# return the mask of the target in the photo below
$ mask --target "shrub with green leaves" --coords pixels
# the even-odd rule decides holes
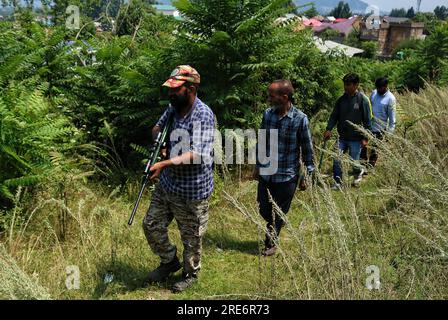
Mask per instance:
[[[300,107],[308,112],[313,112],[320,107],[327,104],[334,99],[334,78],[331,68],[331,62],[317,50],[312,41],[312,34],[306,31],[300,32],[295,31],[296,20],[292,19],[285,22],[277,19],[294,8],[288,7],[289,1],[282,0],[268,1],[249,1],[243,2],[228,0],[224,1],[180,0],[173,3],[186,18],[182,23],[174,46],[168,49],[169,64],[173,67],[177,64],[188,63],[196,67],[201,74],[202,82],[200,89],[204,100],[209,104],[218,116],[218,121],[228,127],[257,127],[260,121],[262,110],[266,108],[266,93],[268,85],[274,80],[281,78],[289,78],[297,89],[296,96]]]
[[[425,86],[425,82],[430,82],[438,84],[446,83],[445,81],[448,70],[448,23],[446,22],[440,24],[434,28],[430,35],[423,41],[419,42],[415,51],[409,52],[408,57],[400,67],[397,80],[400,86],[398,87],[417,91]]]
[[[2,91],[0,99],[0,200],[2,204],[7,199],[12,200],[15,187],[33,185],[42,179],[51,175],[53,167],[52,158],[68,150],[76,145],[77,141],[76,136],[78,132],[66,117],[51,107],[48,101],[42,94],[43,88],[29,92],[23,87],[17,87],[8,91]]]

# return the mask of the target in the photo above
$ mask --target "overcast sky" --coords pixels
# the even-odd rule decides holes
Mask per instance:
[[[365,2],[372,5],[377,5],[381,11],[389,11],[394,8],[410,8],[412,5],[416,10],[417,6],[417,0],[392,0],[394,1],[388,0],[362,0]],[[436,6],[444,5],[448,7],[448,0],[422,0],[421,11],[433,11]]]

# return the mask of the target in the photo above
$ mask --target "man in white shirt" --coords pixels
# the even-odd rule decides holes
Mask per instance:
[[[393,133],[396,125],[396,98],[390,91],[388,88],[388,79],[384,77],[377,79],[375,83],[376,89],[372,93],[370,97],[371,104],[374,117],[372,123],[372,132],[377,139],[382,139],[385,132]],[[363,148],[361,155],[361,159],[368,163],[371,167],[375,167],[378,157],[377,151],[373,148],[370,148],[370,155],[367,151],[367,148]]]

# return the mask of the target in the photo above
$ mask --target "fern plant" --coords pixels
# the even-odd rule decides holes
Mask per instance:
[[[38,90],[28,93],[23,86],[17,90],[3,91],[0,100],[0,198],[2,202],[7,199],[12,200],[14,189],[19,186],[27,186],[36,184],[43,178],[48,176],[53,168],[51,155],[57,153],[63,153],[74,146],[77,141],[75,136],[78,132],[62,114],[53,111],[42,92]]]

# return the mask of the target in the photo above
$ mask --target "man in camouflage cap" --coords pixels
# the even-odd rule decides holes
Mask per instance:
[[[149,282],[161,282],[167,279],[169,275],[183,267],[183,274],[182,279],[174,284],[172,292],[181,292],[197,281],[197,277],[201,266],[200,262],[202,245],[202,238],[206,229],[208,217],[209,198],[213,189],[213,177],[212,162],[215,121],[214,115],[210,108],[197,97],[197,90],[200,83],[200,74],[193,68],[186,65],[181,65],[174,70],[169,79],[162,85],[168,87],[170,104],[151,132],[154,139],[168,122],[168,118],[172,117],[172,124],[168,134],[167,153],[170,157],[153,165],[150,169],[152,173],[151,179],[160,176],[160,180],[153,193],[150,206],[143,221],[143,228],[148,242],[153,252],[161,258],[161,265],[149,274]],[[170,243],[168,236],[168,225],[176,218],[184,248],[182,265],[178,259],[176,247]],[[189,142],[185,144],[184,137],[189,137]]]

